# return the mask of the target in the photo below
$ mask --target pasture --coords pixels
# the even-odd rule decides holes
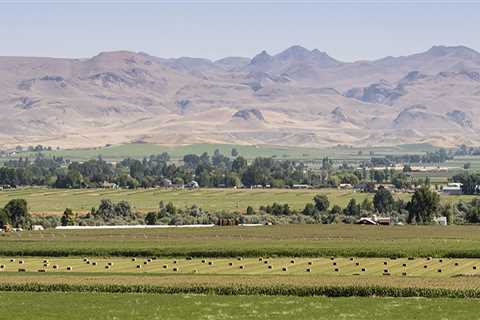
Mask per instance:
[[[343,207],[353,198],[360,203],[366,198],[372,198],[373,194],[357,192],[350,190],[328,189],[308,189],[302,190],[280,189],[198,189],[194,190],[156,189],[138,189],[134,190],[124,189],[61,189],[39,188],[19,188],[21,189],[0,191],[0,206],[4,206],[10,200],[20,198],[27,200],[32,213],[42,215],[61,215],[66,208],[71,208],[74,212],[83,213],[90,211],[92,207],[97,207],[102,199],[109,199],[115,202],[124,200],[129,202],[135,209],[141,212],[146,212],[158,209],[160,200],[166,203],[171,202],[179,208],[190,207],[195,204],[203,209],[208,211],[245,212],[247,207],[251,206],[256,210],[263,205],[271,205],[274,201],[283,204],[287,203],[292,209],[302,210],[306,203],[312,203],[314,195],[323,194],[328,196],[331,206],[336,205]],[[442,202],[455,202],[461,200],[470,201],[475,196],[453,196],[441,195]],[[398,193],[393,196],[408,201],[412,195],[403,193]]]
[[[293,316],[303,319],[356,319],[361,320],[380,319],[384,320],[395,319],[406,320],[418,318],[420,312],[422,319],[438,319],[440,313],[442,319],[451,319],[468,320],[477,318],[478,300],[407,298],[400,299],[392,298],[379,298],[352,297],[344,298],[311,297],[253,296],[224,296],[183,294],[179,295],[112,294],[98,293],[56,293],[2,292],[0,296],[0,305],[3,317],[14,320],[31,318],[39,320],[54,319],[64,320],[105,319],[207,319],[216,320],[233,319],[267,319],[278,320],[289,319]]]

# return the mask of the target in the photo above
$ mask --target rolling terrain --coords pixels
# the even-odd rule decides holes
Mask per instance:
[[[339,144],[362,145],[395,145],[403,143],[429,143],[443,146],[479,143],[477,121],[480,117],[480,53],[463,46],[450,47],[436,46],[424,52],[402,57],[388,57],[373,61],[342,62],[321,51],[293,46],[273,56],[264,51],[252,58],[229,57],[216,61],[198,58],[165,59],[142,53],[124,51],[104,52],[92,58],[72,59],[23,57],[0,57],[0,143],[7,146],[42,144],[62,148],[92,147],[130,142],[162,144],[170,146],[201,143],[319,147]]]

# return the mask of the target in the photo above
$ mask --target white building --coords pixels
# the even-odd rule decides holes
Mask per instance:
[[[447,186],[443,186],[442,191],[447,194],[450,195],[461,195],[462,193],[462,184],[460,183],[448,183]]]

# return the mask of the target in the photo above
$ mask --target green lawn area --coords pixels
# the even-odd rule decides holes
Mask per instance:
[[[318,320],[325,319],[348,319],[365,320],[378,319],[384,320],[393,319],[433,319],[478,319],[478,300],[460,299],[393,298],[364,297],[340,298],[314,297],[254,296],[178,295],[118,294],[88,293],[43,293],[1,292],[0,297],[0,305],[3,319],[34,319],[38,320],[49,319],[68,320],[121,319],[207,319],[211,320],[238,319],[289,319],[293,318]]]

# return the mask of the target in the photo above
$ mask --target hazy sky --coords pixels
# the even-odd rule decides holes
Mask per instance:
[[[217,1],[206,3],[190,2],[176,3],[133,3],[105,1],[101,4],[85,1],[70,3],[63,1],[44,3],[38,1],[19,3],[7,3],[0,0],[0,55],[46,56],[61,57],[87,57],[95,55],[99,52],[120,49],[146,52],[153,55],[164,57],[194,56],[215,59],[226,56],[237,55],[250,57],[265,49],[270,53],[276,53],[294,44],[327,52],[335,58],[346,61],[378,58],[390,55],[404,55],[426,50],[434,44],[456,45],[461,44],[480,51],[480,2],[468,1],[460,4],[456,1],[429,2],[391,1],[386,4],[379,1],[362,2],[356,1],[337,3],[330,2],[276,3],[248,1],[232,3]]]

